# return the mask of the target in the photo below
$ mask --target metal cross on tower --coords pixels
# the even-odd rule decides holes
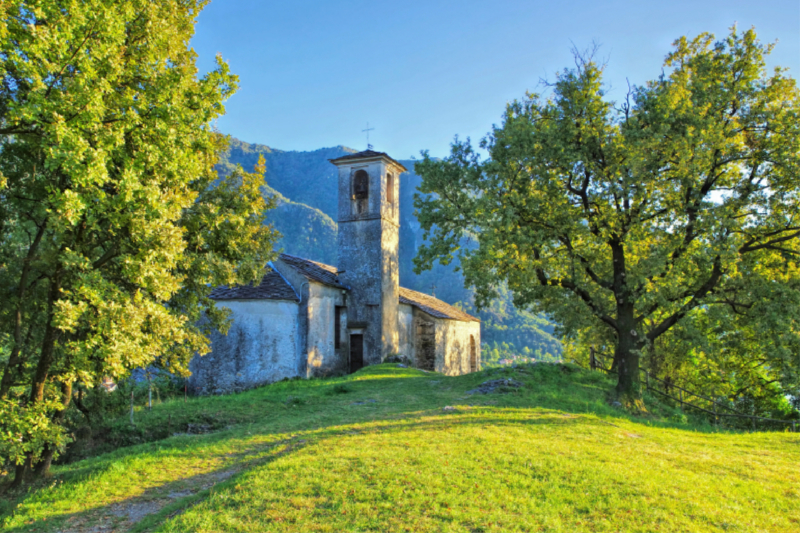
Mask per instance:
[[[372,150],[373,146],[369,143],[369,132],[374,130],[374,128],[370,128],[368,121],[367,124],[367,128],[361,131],[366,133],[367,139],[367,148],[368,150]]]

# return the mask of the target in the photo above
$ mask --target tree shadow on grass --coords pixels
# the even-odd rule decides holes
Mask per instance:
[[[497,376],[487,372],[454,378],[436,374],[391,375],[383,372],[376,376],[365,375],[347,384],[353,389],[343,394],[332,391],[341,380],[318,383],[312,387],[292,386],[277,387],[268,394],[251,391],[224,400],[217,400],[215,408],[221,408],[226,402],[265,400],[274,403],[288,393],[308,392],[309,403],[298,408],[313,416],[301,422],[273,418],[250,430],[258,436],[285,439],[248,447],[245,443],[234,455],[241,458],[218,470],[169,482],[118,502],[67,515],[52,514],[46,520],[9,530],[14,532],[35,531],[89,532],[100,533],[132,527],[136,530],[153,527],[200,501],[218,484],[234,483],[240,472],[276,459],[304,445],[297,437],[286,440],[286,435],[299,434],[317,441],[338,436],[375,432],[388,433],[469,425],[485,426],[546,424],[561,425],[580,423],[613,424],[590,415],[589,404],[593,407],[602,403],[603,392],[595,379],[571,383],[572,387],[586,388],[586,394],[579,399],[555,393],[559,383],[548,382],[545,375],[526,375],[524,392],[501,395],[466,395],[466,391],[482,380]],[[117,470],[124,476],[126,459],[152,452],[153,442],[116,451],[66,468],[56,477],[72,485]],[[243,435],[244,423],[216,433],[163,440],[158,443],[158,453],[162,456],[204,453],[209,457],[214,455],[213,447],[223,442],[246,441],[249,437]],[[392,397],[396,386],[403,394],[415,396],[413,402],[397,409],[387,401],[369,403],[364,401],[364,393]],[[449,402],[479,403],[473,406],[460,405],[447,412],[442,411],[442,400]],[[38,504],[36,488],[19,497],[19,501]],[[637,423],[647,422],[619,412],[612,415]],[[551,390],[536,390],[539,381]],[[537,394],[538,398],[525,399],[529,394]],[[492,415],[480,411],[493,410]],[[366,410],[374,414],[369,419]],[[498,402],[504,405],[485,405]],[[552,400],[545,399],[551,393]]]
[[[245,447],[235,453],[225,454],[228,461],[224,467],[197,475],[185,477],[147,489],[136,495],[108,504],[78,512],[60,515],[54,514],[36,522],[7,529],[9,533],[56,531],[60,533],[109,533],[119,531],[147,531],[155,528],[205,499],[211,492],[233,486],[240,475],[253,468],[265,465],[305,447],[310,443],[318,444],[330,439],[374,433],[385,435],[410,431],[436,430],[461,426],[486,426],[499,424],[497,416],[463,411],[448,414],[423,412],[407,413],[401,420],[382,420],[354,425],[322,426],[287,439]],[[530,416],[501,422],[508,425],[533,424],[575,424],[582,418],[548,413],[526,413]],[[84,467],[68,476],[71,481],[99,476],[111,469],[116,461],[124,460],[125,456],[114,453],[115,457],[96,465]],[[185,451],[185,446],[175,446],[176,450]],[[520,414],[520,410],[508,410]],[[34,491],[27,496],[35,496]],[[170,449],[162,447],[162,451]]]
[[[234,459],[221,468],[196,475],[182,478],[147,489],[137,495],[106,505],[74,513],[47,517],[46,521],[41,521],[3,530],[11,533],[21,533],[51,531],[62,533],[110,533],[120,531],[143,531],[177,515],[202,500],[216,487],[233,483],[241,473],[254,467],[264,465],[304,447],[308,441],[300,438],[292,438],[285,440],[257,445],[233,454],[226,454],[228,459]],[[84,473],[86,477],[99,474],[96,470]]]

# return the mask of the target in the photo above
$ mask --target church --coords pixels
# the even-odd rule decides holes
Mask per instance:
[[[399,286],[399,176],[408,169],[385,153],[369,150],[329,160],[338,168],[338,267],[284,254],[270,263],[268,270],[258,285],[216,288],[211,295],[218,305],[230,308],[232,324],[226,336],[216,331],[211,337],[211,353],[192,359],[189,385],[195,394],[221,394],[239,391],[286,378],[342,375],[399,355],[415,367],[448,375],[460,375],[480,369],[480,320],[434,297]]]

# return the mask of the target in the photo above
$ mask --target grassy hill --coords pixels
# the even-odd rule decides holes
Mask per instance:
[[[605,376],[562,365],[537,365],[488,370],[456,378],[385,364],[366,368],[345,378],[287,381],[232,396],[169,401],[135,414],[139,429],[170,427],[174,432],[211,431],[203,434],[181,434],[56,468],[52,480],[23,494],[7,496],[0,513],[3,531],[26,532],[192,531],[313,532],[466,532],[548,531],[552,532],[751,531],[787,532],[800,530],[800,435],[785,433],[725,433],[705,425],[689,425],[681,413],[648,397],[649,414],[638,418],[606,404],[611,384]],[[523,386],[489,394],[467,394],[487,379],[515,379]]]

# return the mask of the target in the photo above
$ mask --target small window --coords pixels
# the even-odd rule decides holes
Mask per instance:
[[[387,201],[390,205],[394,204],[394,178],[393,174],[389,173],[387,175]]]
[[[354,175],[353,182],[353,199],[367,199],[369,194],[369,174],[364,170],[357,170]]]
[[[338,349],[341,347],[341,321],[342,307],[336,306],[335,308],[334,325],[335,348]]]
[[[470,372],[478,372],[478,362],[477,357],[476,344],[474,336],[470,334]]]

